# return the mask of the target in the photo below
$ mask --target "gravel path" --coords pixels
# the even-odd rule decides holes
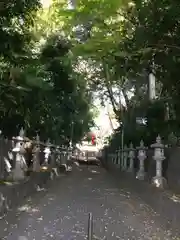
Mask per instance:
[[[135,196],[121,188],[119,183],[119,188],[115,186],[109,174],[103,168],[95,166],[81,166],[74,168],[72,173],[66,177],[55,180],[50,189],[37,194],[31,199],[26,200],[24,206],[19,207],[16,212],[10,212],[6,218],[0,221],[0,239],[16,240],[34,240],[57,239],[71,240],[75,239],[80,240],[86,239],[88,218],[88,213],[92,211],[94,222],[93,230],[94,234],[94,239],[105,239],[109,240],[118,239],[124,240],[143,239],[160,239],[164,240],[179,239],[172,237],[170,231],[162,228],[160,224],[156,219],[156,213],[148,206],[142,202]]]

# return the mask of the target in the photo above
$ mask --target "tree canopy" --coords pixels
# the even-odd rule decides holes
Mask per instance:
[[[145,0],[120,1],[80,0],[75,2],[75,8],[67,9],[60,9],[56,12],[56,16],[64,16],[65,23],[63,27],[64,32],[71,37],[73,43],[73,55],[78,59],[84,60],[89,71],[86,77],[92,89],[98,92],[102,102],[110,101],[117,118],[121,124],[120,130],[125,129],[127,143],[135,138],[140,142],[140,138],[144,138],[149,142],[153,141],[159,132],[165,139],[169,133],[174,132],[179,136],[179,95],[180,91],[179,84],[179,33],[180,9],[179,2],[167,0],[163,1],[153,0],[155,1]],[[152,102],[149,98],[148,92],[149,84],[148,75],[153,72],[156,78],[156,100]],[[138,119],[144,120],[144,124],[139,124]],[[134,131],[131,129],[137,129],[136,134],[137,137],[133,136]]]
[[[69,7],[67,1],[61,0],[53,0],[49,8],[43,9],[37,0],[30,1],[21,1],[15,4],[3,2],[1,10],[1,37],[0,41],[1,65],[0,93],[1,99],[0,107],[1,115],[0,120],[2,129],[6,135],[16,134],[18,128],[23,125],[31,136],[39,131],[43,138],[50,137],[54,140],[69,141],[72,135],[73,128],[74,141],[78,141],[88,131],[93,122],[92,108],[94,96],[98,96],[102,101],[102,105],[108,100],[112,105],[115,115],[121,126],[115,136],[119,136],[123,126],[125,133],[125,139],[127,143],[134,139],[138,142],[143,136],[149,143],[159,133],[165,137],[172,131],[179,135],[179,124],[180,120],[179,99],[180,90],[179,77],[179,36],[180,6],[178,1],[163,0],[159,1],[141,0],[81,0],[73,1],[73,6]],[[155,101],[150,101],[148,94],[149,83],[148,77],[151,72],[156,76],[156,97]],[[137,129],[134,137],[132,129]]]
[[[0,28],[2,32],[0,42],[1,63],[0,94],[1,98],[0,107],[0,123],[3,134],[10,137],[18,134],[20,127],[24,127],[28,136],[33,137],[38,133],[42,139],[46,140],[49,138],[54,141],[64,144],[68,144],[72,139],[74,143],[80,140],[93,124],[93,114],[91,110],[92,102],[92,95],[88,90],[87,83],[82,74],[74,69],[74,65],[71,52],[72,44],[65,35],[63,36],[62,31],[58,32],[50,31],[45,27],[48,20],[49,22],[49,15],[45,13],[39,1],[21,1],[15,4],[4,2],[1,15],[1,24]],[[46,21],[42,20],[46,14]],[[42,18],[39,13],[43,13]]]

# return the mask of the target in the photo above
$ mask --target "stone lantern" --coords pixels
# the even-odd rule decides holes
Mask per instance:
[[[19,134],[19,135],[15,140],[17,141],[15,146],[12,151],[14,152],[16,156],[15,161],[15,167],[13,171],[13,179],[16,180],[20,180],[24,179],[25,175],[24,172],[27,168],[27,166],[24,157],[24,131],[22,127]]]
[[[165,158],[164,153],[164,146],[161,142],[161,138],[159,135],[156,139],[156,143],[152,144],[151,147],[154,148],[154,154],[153,158],[156,162],[156,176],[152,178],[152,184],[156,186],[156,187],[163,188],[167,185],[167,181],[166,180],[162,175],[162,162],[163,162]]]
[[[135,154],[135,150],[132,143],[130,143],[129,150],[129,154],[128,155],[130,162],[129,167],[127,171],[130,172],[134,172],[134,162]]]
[[[141,139],[140,145],[141,146],[137,147],[138,151],[139,167],[139,169],[137,173],[136,178],[140,180],[144,180],[146,175],[145,171],[144,162],[147,156],[146,155],[146,149],[147,149],[144,145],[143,139],[142,141]]]

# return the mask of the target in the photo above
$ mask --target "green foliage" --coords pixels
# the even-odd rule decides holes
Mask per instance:
[[[35,135],[36,130],[40,132],[43,138],[50,138],[67,142],[73,137],[74,141],[79,141],[93,124],[92,120],[96,113],[92,111],[93,91],[103,102],[110,101],[117,119],[123,123],[126,144],[130,141],[139,142],[142,136],[148,144],[160,133],[165,139],[172,129],[179,135],[180,112],[179,107],[180,102],[179,97],[180,93],[179,74],[179,52],[180,30],[179,26],[180,6],[178,1],[162,0],[163,1],[137,0],[128,1],[106,0],[77,0],[75,9],[67,9],[67,2],[63,0],[54,0],[52,6],[44,11],[37,0],[31,1],[21,1],[15,4],[3,3],[4,8],[1,8],[1,28],[0,51],[1,59],[0,63],[1,69],[0,83],[2,87],[0,91],[1,100],[0,105],[0,121],[1,127],[7,135],[15,135],[20,125],[24,125],[30,135]],[[153,104],[148,101],[148,75],[151,71],[155,72],[156,77],[157,99]],[[144,126],[137,124],[136,118],[146,118],[148,123]],[[112,146],[116,139],[120,144],[121,135],[118,131],[111,140]],[[125,106],[122,102],[121,94],[124,98]],[[129,97],[130,91],[133,96]]]
[[[179,100],[180,89],[179,80],[179,39],[180,34],[179,21],[180,8],[178,2],[165,0],[166,1],[135,1],[124,11],[124,16],[126,20],[123,25],[124,32],[124,36],[119,45],[119,49],[127,53],[124,56],[120,55],[116,57],[116,71],[120,76],[124,75],[132,81],[131,78],[135,79],[133,84],[135,88],[135,95],[131,100],[131,107],[128,111],[127,115],[131,115],[131,119],[124,118],[127,127],[125,130],[125,142],[127,138],[136,141],[134,138],[139,138],[138,141],[142,138],[149,144],[153,142],[158,134],[160,134],[166,142],[168,136],[172,131],[178,136],[180,135],[179,128],[180,119]],[[153,70],[155,73],[156,79],[157,101],[149,105],[147,88],[148,80],[147,75]],[[140,129],[135,126],[138,124],[132,123],[132,118],[145,116],[147,119],[147,126]],[[123,68],[119,68],[120,64]],[[139,109],[137,112],[137,105]],[[168,113],[168,119],[166,116]]]
[[[112,105],[117,118],[122,122],[125,129],[125,135],[126,142],[131,141],[140,141],[140,138],[145,138],[147,143],[153,142],[157,134],[161,134],[165,139],[172,130],[179,136],[179,124],[180,120],[179,99],[180,92],[179,75],[179,42],[180,30],[179,26],[180,6],[178,1],[172,1],[168,0],[160,1],[157,0],[153,1],[147,0],[141,1],[137,0],[127,1],[101,1],[97,0],[85,1],[81,0],[76,2],[76,9],[71,11],[71,16],[68,20],[66,29],[71,35],[75,43],[73,50],[76,56],[80,56],[93,68],[91,78],[88,78],[94,89],[100,90],[100,96],[104,101],[109,99]],[[148,75],[151,71],[155,72],[156,79],[157,101],[151,105],[148,100]],[[147,117],[147,126],[139,126],[136,122],[136,118],[142,118]],[[120,95],[123,94],[126,104],[126,109],[122,105],[122,101],[117,101],[116,95]],[[134,96],[130,99],[127,94],[133,89]],[[82,27],[80,31],[73,27],[78,25]],[[168,114],[168,119],[165,118]],[[117,89],[120,89],[118,93]]]
[[[2,25],[0,30],[2,33],[0,41],[1,66],[0,87],[1,85],[0,94],[1,99],[0,106],[0,125],[4,135],[11,137],[17,135],[21,126],[25,127],[27,135],[30,137],[34,136],[39,132],[41,139],[47,140],[47,138],[62,144],[68,144],[71,139],[75,142],[80,140],[93,124],[93,113],[90,112],[91,106],[92,96],[87,90],[87,84],[83,76],[79,73],[74,71],[73,66],[70,42],[63,38],[58,34],[50,33],[47,27],[43,32],[43,26],[44,22],[40,21],[39,13],[43,11],[40,7],[40,2],[34,1],[21,1],[16,4],[4,3],[5,10],[1,9]]]
[[[17,55],[24,54],[25,52],[26,43],[27,44],[31,41],[30,34],[28,30],[29,26],[33,24],[33,20],[35,12],[37,11],[40,6],[40,2],[37,0],[30,0],[24,1],[22,0],[14,2],[13,0],[8,1],[8,2],[4,0],[5,1],[1,1],[0,6],[0,19],[1,23],[0,30],[1,37],[0,42],[0,53],[1,57],[5,59],[14,63],[16,62],[16,59]]]

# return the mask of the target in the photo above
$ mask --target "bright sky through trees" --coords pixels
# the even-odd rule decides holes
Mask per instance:
[[[41,0],[41,2],[43,6],[43,8],[48,8],[50,5],[52,1],[53,0]]]

